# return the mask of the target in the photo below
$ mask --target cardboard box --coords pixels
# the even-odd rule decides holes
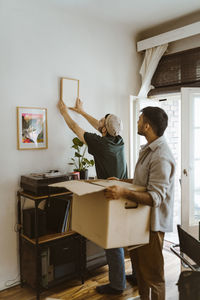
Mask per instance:
[[[68,181],[56,184],[62,186],[74,193],[73,197],[72,216],[72,229],[105,249],[130,246],[138,246],[149,242],[150,214],[151,207],[143,205],[138,205],[132,201],[126,199],[110,200],[106,199],[104,195],[104,191],[108,186],[119,185],[135,191],[144,191],[146,188],[119,181],[108,180],[86,181]]]

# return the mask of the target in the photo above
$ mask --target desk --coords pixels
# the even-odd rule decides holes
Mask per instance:
[[[179,245],[173,245],[170,247],[173,252],[179,257],[184,264],[184,267],[188,266],[191,270],[195,271],[195,270],[199,269],[200,265],[200,242],[198,238],[199,238],[199,231],[197,226],[183,226],[177,225],[179,238]],[[179,250],[176,249],[179,248]]]

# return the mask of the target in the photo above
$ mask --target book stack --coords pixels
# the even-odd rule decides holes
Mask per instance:
[[[65,212],[65,214],[62,227],[61,232],[66,232],[71,230],[71,214],[72,208],[71,201],[66,201],[68,202],[67,205]]]
[[[58,198],[52,199],[47,203],[46,211],[47,213],[47,228],[48,232],[58,232],[56,233],[65,232],[71,230],[71,213],[72,207],[71,203],[72,197],[69,197],[69,199],[64,198],[60,197],[61,198],[56,197]]]

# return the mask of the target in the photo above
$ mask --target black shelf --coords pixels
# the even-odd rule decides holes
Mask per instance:
[[[43,201],[45,200],[49,202],[62,197],[62,201],[71,201],[72,197],[72,193],[67,191],[61,193],[39,196],[33,195],[23,191],[18,191],[17,195],[18,197],[18,217],[19,239],[20,274],[21,286],[23,287],[26,283],[36,290],[36,299],[40,300],[40,293],[44,290],[48,289],[64,281],[76,278],[81,279],[82,284],[84,281],[84,268],[82,267],[84,263],[85,252],[82,246],[84,245],[82,236],[72,231],[62,232],[49,232],[45,235],[39,236],[39,205]],[[32,200],[34,203],[34,238],[30,237],[23,233],[24,229],[23,228],[22,207],[21,203],[22,197]]]

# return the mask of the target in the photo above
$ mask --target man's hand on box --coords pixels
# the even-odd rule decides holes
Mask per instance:
[[[119,180],[119,178],[115,177],[110,177],[106,179],[110,180]]]
[[[115,200],[121,198],[119,197],[123,197],[124,193],[124,189],[125,188],[121,187],[114,185],[115,186],[108,187],[104,192],[106,198],[110,200],[113,200],[111,199]]]

